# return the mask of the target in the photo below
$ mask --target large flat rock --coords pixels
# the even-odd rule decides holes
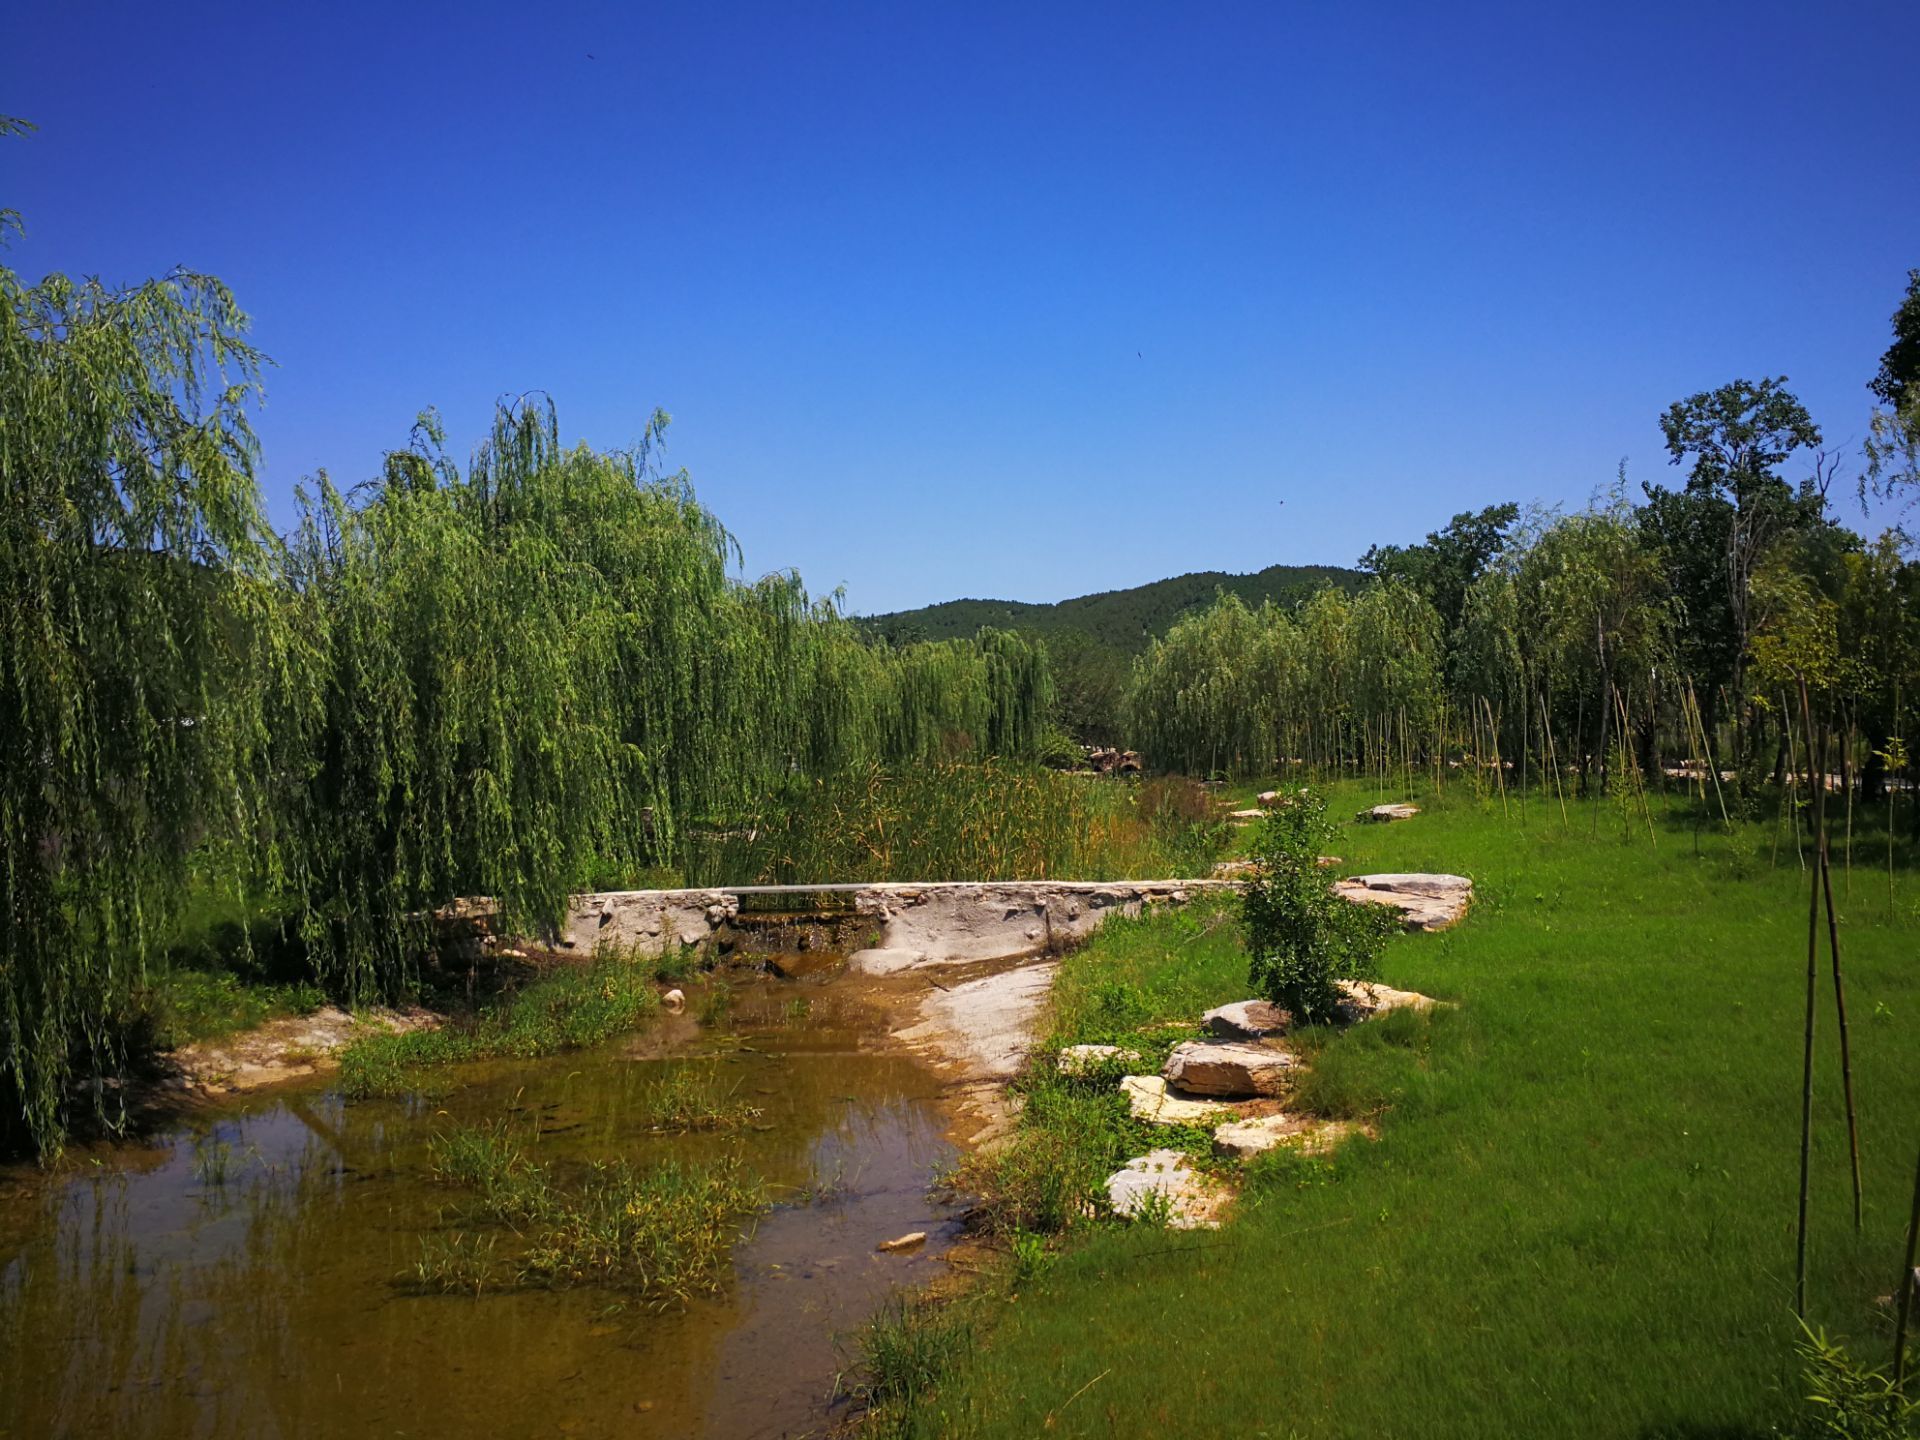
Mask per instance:
[[[1252,999],[1227,1004],[1205,1012],[1201,1024],[1210,1034],[1219,1038],[1235,1040],[1254,1040],[1284,1034],[1290,1023],[1290,1016],[1285,1009],[1266,1000]]]
[[[1241,1099],[1284,1095],[1292,1090],[1301,1062],[1289,1051],[1255,1041],[1217,1039],[1183,1042],[1173,1048],[1162,1071],[1169,1088],[1200,1096]]]
[[[1217,1228],[1233,1194],[1225,1185],[1193,1169],[1185,1154],[1169,1149],[1157,1149],[1131,1160],[1105,1182],[1109,1200],[1116,1214],[1132,1219],[1157,1210],[1172,1229]]]
[[[436,1028],[441,1017],[419,1008],[391,1009],[376,1006],[357,1015],[334,1006],[325,1006],[307,1015],[275,1020],[218,1040],[194,1043],[167,1054],[170,1085],[211,1095],[241,1093],[311,1076],[335,1067],[339,1051],[365,1035]]]
[[[1336,982],[1344,997],[1342,1008],[1345,1018],[1351,1021],[1362,1021],[1397,1009],[1408,1008],[1422,1011],[1431,1009],[1436,1003],[1433,998],[1417,992],[1400,990],[1373,982],[1345,980]]]
[[[1379,904],[1398,911],[1404,928],[1411,931],[1435,931],[1448,928],[1462,919],[1472,900],[1472,880],[1452,874],[1389,873],[1351,877],[1335,882],[1335,892],[1354,902]]]
[[[1222,1100],[1186,1094],[1171,1088],[1162,1076],[1125,1076],[1120,1083],[1134,1118],[1161,1125],[1212,1125],[1241,1113],[1234,1105]]]
[[[1274,1149],[1287,1148],[1308,1155],[1326,1153],[1359,1129],[1353,1122],[1281,1113],[1228,1122],[1217,1127],[1214,1133],[1214,1147],[1217,1153],[1230,1158],[1250,1159]]]
[[[1409,803],[1390,803],[1377,805],[1361,810],[1356,816],[1356,820],[1362,823],[1386,823],[1410,819],[1419,814],[1419,807]]]
[[[654,955],[702,942],[739,913],[742,895],[840,893],[854,914],[879,932],[876,945],[853,956],[860,973],[883,974],[923,965],[956,964],[1051,953],[1086,938],[1112,914],[1134,916],[1159,905],[1181,905],[1203,890],[1228,888],[1225,882],[1210,879],[1120,881],[894,882],[836,886],[746,887],[589,893],[573,897],[563,930],[548,940],[561,949],[587,952],[603,947]],[[462,901],[440,913],[443,920],[484,934],[493,916],[490,901]]]
[[[921,1003],[918,1023],[896,1033],[907,1044],[933,1052],[959,1066],[966,1079],[1006,1082],[1020,1071],[1034,1043],[1038,1020],[1058,968],[1057,961],[1019,966],[942,990],[930,990]]]

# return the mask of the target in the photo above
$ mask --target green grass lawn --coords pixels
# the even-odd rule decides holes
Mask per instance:
[[[1447,869],[1476,880],[1475,908],[1455,931],[1393,940],[1381,978],[1458,1004],[1354,1064],[1346,1102],[1378,1105],[1379,1140],[1351,1142],[1331,1165],[1268,1166],[1224,1230],[1192,1235],[1101,1225],[1075,1227],[1058,1256],[994,1312],[985,1336],[916,1416],[920,1434],[1759,1437],[1801,1409],[1792,1305],[1807,891],[1789,832],[1776,851],[1771,823],[1727,837],[1653,805],[1659,847],[1615,805],[1527,806],[1525,823],[1455,785],[1410,823],[1342,827],[1343,872]],[[1864,1233],[1853,1233],[1831,990],[1822,971],[1810,1316],[1876,1364],[1890,1351],[1891,1314],[1875,1300],[1893,1290],[1920,1135],[1920,930],[1904,898],[1889,907],[1883,844],[1859,816],[1851,899],[1840,899],[1867,1192]],[[1129,1031],[1247,994],[1237,928],[1197,912],[1111,928],[1065,964],[1056,999],[1056,1043]],[[1110,1105],[1073,1101],[1045,1082],[1028,1113],[1058,1151],[1050,1171],[1093,1170],[1138,1136]],[[1336,815],[1381,797],[1352,784],[1335,792]],[[1048,1121],[1049,1095],[1070,1121]]]

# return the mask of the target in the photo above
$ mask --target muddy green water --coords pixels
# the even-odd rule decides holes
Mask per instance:
[[[678,1020],[595,1051],[486,1070],[440,1101],[345,1103],[319,1087],[201,1114],[146,1143],[83,1151],[74,1170],[53,1179],[20,1171],[0,1179],[0,1434],[11,1437],[680,1436],[748,1437],[820,1434],[836,1419],[829,1392],[846,1356],[840,1341],[896,1286],[930,1279],[958,1219],[929,1195],[931,1178],[952,1159],[936,1076],[911,1059],[879,1050],[874,1023],[816,986],[762,981],[738,990],[731,1017],[714,1025]],[[457,1228],[462,1196],[431,1180],[427,1142],[450,1125],[513,1115],[542,1161],[740,1156],[773,1186],[830,1193],[777,1205],[733,1250],[733,1274],[721,1294],[660,1314],[605,1288],[423,1296],[404,1287],[426,1232]],[[671,1065],[709,1065],[763,1112],[756,1128],[725,1135],[663,1136],[647,1130],[641,1099]],[[910,1255],[876,1254],[878,1241],[926,1229],[930,1244]],[[209,1157],[227,1156],[224,1183],[209,1178]]]

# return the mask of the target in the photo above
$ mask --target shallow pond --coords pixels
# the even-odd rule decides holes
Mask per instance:
[[[959,1221],[928,1192],[952,1156],[937,1076],[914,1060],[879,1049],[877,1022],[819,985],[757,981],[736,989],[731,1015],[706,1025],[683,1019],[596,1050],[461,1074],[462,1086],[438,1101],[344,1103],[320,1087],[201,1114],[143,1144],[82,1151],[60,1178],[18,1171],[0,1181],[0,1434],[11,1436],[775,1436],[820,1433],[834,1420],[829,1391],[848,1353],[841,1343],[893,1287],[931,1279]],[[731,1277],[718,1294],[660,1312],[603,1287],[423,1295],[408,1287],[425,1237],[459,1227],[462,1197],[433,1179],[429,1141],[457,1125],[505,1119],[543,1162],[739,1158],[770,1185],[776,1203],[733,1249]],[[671,1066],[708,1066],[725,1089],[761,1110],[752,1126],[723,1134],[665,1135],[648,1128],[646,1096]],[[878,1242],[916,1229],[929,1232],[929,1244],[909,1254],[876,1254]]]

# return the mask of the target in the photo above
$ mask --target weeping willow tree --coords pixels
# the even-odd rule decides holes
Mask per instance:
[[[0,1026],[10,1122],[18,1121],[44,1150],[56,1145],[71,1108],[75,1075],[93,1077],[93,1103],[106,1113],[110,1091],[98,1083],[124,1066],[123,1021],[152,951],[170,929],[197,853],[227,849],[242,870],[274,861],[269,793],[258,781],[271,770],[269,726],[299,665],[284,619],[277,545],[264,521],[255,475],[256,445],[244,414],[262,361],[244,339],[247,321],[224,286],[186,272],[121,292],[55,275],[30,288],[0,267],[0,801]]]
[[[1425,737],[1435,722],[1443,664],[1440,619],[1430,603],[1402,581],[1375,584],[1351,600],[1336,590],[1322,590],[1296,612],[1267,603],[1255,611],[1230,594],[1176,623],[1136,664],[1127,697],[1128,734],[1157,766],[1194,773],[1263,773],[1296,758],[1324,766],[1375,762],[1405,749],[1410,729]]]
[[[435,908],[458,896],[489,895],[510,929],[537,929],[556,921],[571,892],[661,866],[684,868],[704,836],[755,823],[814,779],[876,764],[898,766],[958,755],[1028,755],[1037,746],[1051,696],[1044,651],[1011,634],[897,649],[865,645],[831,599],[813,600],[792,573],[743,584],[729,577],[738,548],[681,474],[663,474],[655,462],[663,415],[628,452],[562,446],[549,402],[504,407],[464,476],[445,454],[437,422],[424,416],[408,449],[390,455],[378,479],[349,496],[321,476],[290,549],[296,630],[315,637],[321,680],[314,702],[289,721],[309,759],[289,806],[289,844],[310,947],[326,977],[351,994],[373,993],[406,980]]]

